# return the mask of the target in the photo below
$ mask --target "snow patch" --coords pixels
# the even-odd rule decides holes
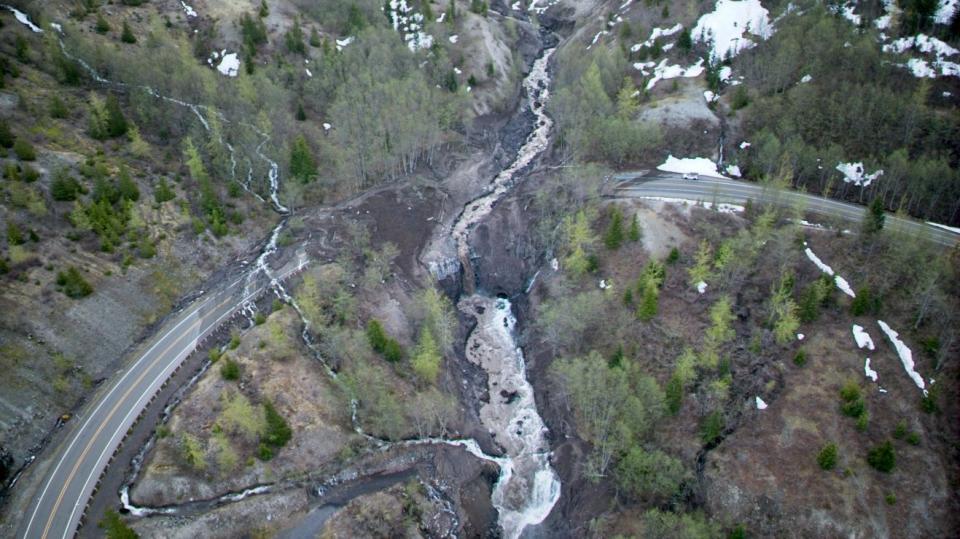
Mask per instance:
[[[918,387],[923,391],[924,395],[928,395],[922,376],[916,371],[911,349],[899,338],[899,334],[883,321],[878,319],[878,324],[894,346],[906,372]]]
[[[957,9],[958,5],[960,5],[960,0],[941,0],[934,16],[934,23],[948,25],[952,20],[953,16]]]
[[[659,80],[678,78],[690,78],[699,76],[706,70],[703,66],[703,59],[698,60],[696,64],[685,68],[679,65],[668,65],[668,59],[663,59],[654,69],[654,74],[653,78],[649,80],[646,86],[646,90],[651,90]]]
[[[706,158],[676,158],[669,154],[667,160],[662,164],[657,167],[657,169],[666,172],[670,172],[683,174],[686,173],[696,173],[702,175],[714,177],[724,178],[724,176],[718,173],[716,164],[712,161]]]
[[[755,399],[756,408],[759,410],[763,410],[767,408],[769,406],[768,405],[760,396],[756,396]]]
[[[457,35],[452,35],[448,37],[449,42],[453,44],[455,44],[458,42],[459,36]]]
[[[728,66],[722,66],[718,74],[719,80],[722,82],[727,82],[732,76],[732,68]]]
[[[915,36],[901,38],[882,46],[883,51],[889,53],[902,53],[911,49],[926,53],[933,53],[938,59],[955,55],[960,52],[946,43],[934,37],[931,37],[924,34],[919,34]]]
[[[873,341],[870,335],[865,330],[863,327],[853,323],[852,328],[853,335],[858,346],[858,348],[862,348],[866,347],[871,351],[875,349]]]
[[[745,35],[754,35],[766,40],[773,34],[768,11],[761,5],[759,0],[718,0],[713,11],[702,16],[692,32],[694,39],[700,42],[712,42],[710,55],[713,62],[737,55],[741,51],[752,47],[756,44]]]
[[[672,35],[678,33],[683,29],[683,25],[678,22],[675,26],[665,29],[657,27],[652,30],[650,38],[643,42],[635,44],[630,48],[631,52],[637,52],[646,47],[652,47],[658,38]]]
[[[43,33],[43,30],[34,24],[29,18],[26,14],[18,10],[11,6],[3,5],[2,7],[13,13],[13,14],[17,21],[26,26],[34,33]]]
[[[807,74],[808,75],[804,75],[800,80],[801,83],[808,83],[812,81],[813,79],[811,75]]]
[[[703,92],[704,98],[705,100],[708,104],[716,102],[718,99],[720,97],[713,92],[709,90],[707,90]]]
[[[339,51],[351,44],[354,40],[356,36],[348,36],[348,37],[341,39],[336,40],[336,49]]]
[[[312,78],[313,76],[312,72],[307,68],[305,68],[305,72],[308,77]]]
[[[795,336],[798,338],[796,339],[800,341],[804,340],[805,336],[803,333],[799,333]]]
[[[239,72],[240,61],[237,53],[227,53],[225,49],[221,53],[222,58],[216,69],[220,72],[220,73],[229,77],[236,77]]]
[[[942,229],[956,234],[960,234],[960,228],[952,227],[945,225],[937,223],[931,222],[927,222],[928,225]]]
[[[834,270],[828,265],[823,262],[808,246],[805,250],[807,257],[824,273],[833,277],[836,286],[842,291],[850,297],[855,298],[856,295],[846,280],[839,275],[835,274]]]
[[[751,145],[752,144],[746,141],[744,141],[739,145],[740,150],[744,150],[750,147]]]
[[[332,127],[333,126],[329,123],[324,122],[322,125],[324,129],[324,130],[329,131]]]
[[[865,376],[869,378],[876,383],[878,380],[878,375],[877,371],[873,370],[871,367],[871,359],[867,357],[865,361],[864,368]]]
[[[858,186],[867,187],[876,179],[883,175],[884,172],[881,168],[872,174],[866,174],[864,166],[862,162],[852,163],[841,163],[836,166],[836,170],[840,171],[844,176],[844,181]]]
[[[728,175],[732,177],[738,178],[742,177],[741,171],[738,165],[726,165],[725,170]]]
[[[187,17],[197,17],[197,13],[192,6],[181,0],[180,3],[182,7],[185,12]]]
[[[708,288],[708,284],[703,281],[701,281],[696,284],[697,290],[699,294],[704,294]]]
[[[837,7],[838,12],[846,19],[851,22],[855,26],[859,26],[861,22],[861,17],[854,12],[855,4],[853,3],[849,3]]]

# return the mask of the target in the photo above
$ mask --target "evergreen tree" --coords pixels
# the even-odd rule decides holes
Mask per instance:
[[[874,234],[879,232],[883,229],[885,222],[885,209],[881,197],[877,196],[871,202],[865,214],[863,225],[864,232],[868,234]]]
[[[689,29],[685,27],[680,34],[677,41],[677,46],[679,50],[685,54],[689,53],[692,48],[693,44],[692,38]]]
[[[622,222],[623,218],[621,210],[617,207],[614,207],[612,211],[611,220],[605,235],[604,236],[604,243],[607,248],[613,250],[619,249],[622,244],[624,235]]]
[[[106,19],[103,17],[102,13],[98,13],[94,28],[96,32],[100,34],[104,34],[110,30],[110,26]]]
[[[132,44],[137,42],[136,38],[133,33],[128,23],[124,20],[123,27],[121,37],[121,41],[125,43]]]
[[[317,166],[314,158],[305,137],[302,134],[297,136],[291,149],[290,166],[290,172],[292,176],[298,179],[303,183],[307,183],[313,180],[317,173]]]
[[[414,371],[421,380],[430,384],[435,384],[440,369],[441,357],[440,352],[432,332],[429,326],[425,325],[421,331],[420,340],[415,354],[412,360],[412,366]]]
[[[106,124],[108,137],[118,137],[126,134],[128,129],[128,124],[120,108],[119,99],[111,93],[106,100],[106,106],[107,122]]]
[[[641,239],[642,235],[639,224],[639,220],[637,215],[634,215],[631,221],[631,225],[628,234],[629,241],[636,242]]]
[[[658,311],[658,306],[659,292],[656,286],[652,281],[648,281],[643,289],[643,295],[637,313],[638,318],[643,321],[648,321],[655,317]]]

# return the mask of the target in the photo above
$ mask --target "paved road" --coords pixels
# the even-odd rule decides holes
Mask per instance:
[[[73,431],[68,434],[59,453],[55,455],[27,513],[20,525],[18,538],[72,538],[75,534],[87,503],[100,477],[128,431],[159,389],[204,338],[208,336],[241,307],[264,292],[269,284],[267,279],[261,275],[254,286],[248,286],[245,276],[216,291],[208,292],[163,327],[142,354],[80,413],[72,420]],[[277,279],[284,279],[303,267],[302,256],[276,273]]]
[[[763,200],[784,205],[802,205],[809,212],[840,218],[856,223],[862,220],[866,207],[794,191],[766,188],[756,183],[701,176],[700,180],[683,180],[679,174],[640,171],[619,173],[613,176],[614,183],[613,196],[638,198],[655,197],[695,200],[711,202],[743,204],[748,199],[759,202]],[[960,238],[959,234],[918,221],[903,219],[888,213],[885,226],[890,229],[901,230],[913,236],[928,237],[931,241],[944,246],[953,246]]]

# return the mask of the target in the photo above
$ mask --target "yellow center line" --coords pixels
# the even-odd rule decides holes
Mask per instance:
[[[86,445],[80,456],[76,461],[67,478],[50,513],[42,534],[43,539],[47,537],[58,509],[62,502],[67,490],[82,462],[103,429],[131,393],[158,362],[195,327],[203,321],[202,316],[193,323],[172,343],[161,352],[157,357],[140,375],[130,386],[110,411]],[[216,306],[213,310],[215,311],[232,300],[234,298],[228,298]]]

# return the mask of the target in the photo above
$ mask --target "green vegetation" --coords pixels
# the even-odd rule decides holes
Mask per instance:
[[[420,337],[416,350],[412,359],[412,366],[416,374],[424,383],[435,384],[440,368],[442,358],[439,348],[433,335],[433,332],[429,326],[423,326]]]
[[[65,271],[58,272],[56,278],[56,282],[58,289],[70,298],[78,299],[88,296],[93,293],[93,286],[84,279],[77,268],[72,266]]]
[[[831,442],[825,445],[818,454],[817,459],[818,465],[824,470],[832,470],[836,466],[838,451],[837,445]]]
[[[222,357],[220,372],[223,379],[230,381],[234,381],[239,380],[241,373],[241,369],[239,363],[226,356]]]
[[[98,522],[98,527],[103,530],[107,539],[135,539],[139,537],[126,523],[114,509],[107,509],[104,514],[103,518]]]
[[[895,452],[892,444],[889,440],[869,450],[867,456],[867,461],[870,466],[879,471],[886,473],[891,472],[895,466],[896,461]]]
[[[715,410],[702,419],[700,429],[701,439],[705,445],[711,445],[717,442],[722,434],[725,427],[725,421],[723,412],[719,410]]]
[[[136,38],[132,31],[132,30],[128,23],[124,20],[123,24],[121,37],[121,41],[125,43],[132,44],[137,42]]]
[[[367,323],[366,333],[368,342],[373,350],[381,355],[390,362],[397,362],[401,360],[404,355],[402,347],[399,342],[387,335],[381,323],[377,319],[372,319]]]
[[[265,426],[263,434],[260,439],[260,444],[258,448],[258,457],[262,460],[270,460],[277,450],[286,445],[292,437],[292,431],[288,423],[276,410],[273,404],[269,401],[265,401],[263,405],[264,411]]]
[[[13,144],[13,148],[14,152],[19,159],[23,161],[32,161],[36,160],[36,152],[32,144],[28,140],[21,138],[17,138]]]
[[[623,214],[619,207],[614,206],[610,213],[610,222],[604,237],[604,244],[608,249],[615,250],[619,248],[622,244],[624,239],[623,220]]]
[[[584,357],[558,360],[551,366],[551,374],[562,389],[573,408],[579,436],[591,443],[593,449],[587,459],[587,475],[598,481],[617,457],[645,440],[656,423],[663,416],[665,396],[655,380],[641,372],[636,362],[625,358],[620,367],[610,368],[605,360],[595,351]]]
[[[840,391],[841,401],[841,412],[848,417],[860,418],[866,415],[866,405],[863,399],[859,384],[851,380],[844,384]]]
[[[617,482],[619,487],[635,498],[668,498],[678,491],[682,482],[687,478],[688,473],[680,461],[660,451],[647,451],[640,447],[632,447],[617,465]]]

